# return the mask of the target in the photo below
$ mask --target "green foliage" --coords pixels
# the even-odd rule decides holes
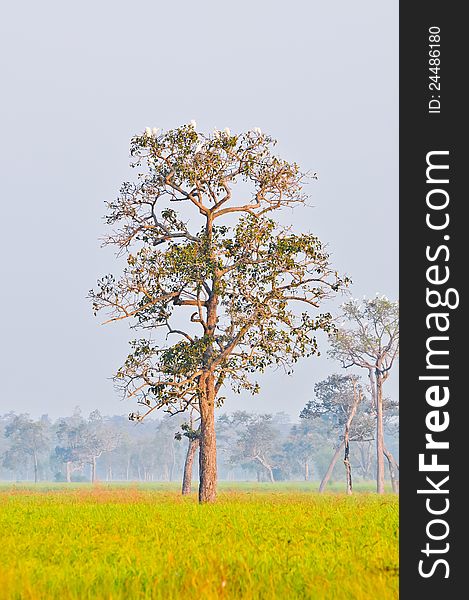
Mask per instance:
[[[181,441],[183,436],[191,440],[196,440],[200,438],[200,428],[194,429],[190,423],[185,422],[181,424],[181,431],[176,433],[174,437],[179,441]]]

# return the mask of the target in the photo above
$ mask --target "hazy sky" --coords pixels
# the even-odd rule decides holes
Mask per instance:
[[[104,234],[104,200],[114,198],[121,182],[134,174],[128,167],[129,138],[147,125],[170,129],[195,118],[201,131],[228,126],[235,131],[258,126],[279,140],[278,153],[319,174],[319,181],[308,186],[313,207],[301,218],[292,213],[292,222],[328,241],[335,267],[354,278],[353,294],[360,297],[380,292],[397,299],[398,290],[398,1],[240,1],[234,2],[82,1],[75,3],[28,0],[4,6],[0,27],[2,94],[0,99],[2,192],[1,209],[1,375],[0,412],[12,410],[55,416],[68,413],[78,404],[86,413],[96,408],[107,414],[130,412],[134,407],[130,401],[122,402],[109,381],[128,351],[126,326],[100,326],[85,297],[98,276],[116,269],[111,249],[102,250],[98,238]],[[229,410],[239,407],[264,412],[286,411],[295,417],[311,395],[313,383],[341,367],[323,358],[305,361],[290,378],[277,371],[261,377],[262,395],[227,401]],[[388,393],[397,394],[397,374],[389,380]]]

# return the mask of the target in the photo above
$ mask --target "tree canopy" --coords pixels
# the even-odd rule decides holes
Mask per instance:
[[[304,203],[306,198],[302,190],[305,176],[296,164],[277,157],[273,150],[276,142],[258,129],[238,134],[225,130],[206,135],[197,131],[194,123],[164,132],[149,129],[131,140],[132,165],[138,170],[137,181],[124,183],[117,199],[108,203],[106,221],[113,229],[105,241],[126,254],[127,264],[119,278],[109,275],[99,280],[97,290],[90,292],[95,312],[105,309],[109,321],[130,319],[134,328],[151,331],[152,335],[133,340],[131,352],[115,377],[127,395],[135,398],[146,409],[131,413],[131,418],[138,420],[158,407],[173,413],[193,407],[201,411],[201,452],[203,456],[207,445],[206,427],[208,420],[213,434],[213,405],[222,402],[221,387],[228,384],[236,391],[258,392],[259,387],[252,375],[272,365],[281,365],[288,371],[298,359],[318,354],[316,331],[333,331],[333,316],[322,308],[324,301],[345,287],[349,280],[336,272],[322,243],[313,233],[296,233],[273,218],[274,211]],[[162,331],[159,338],[153,337],[155,331]]]

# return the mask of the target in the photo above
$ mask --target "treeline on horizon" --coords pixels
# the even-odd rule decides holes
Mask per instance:
[[[31,481],[82,482],[103,481],[176,482],[181,480],[193,430],[186,415],[167,415],[137,423],[129,421],[128,416],[103,416],[97,409],[85,417],[77,407],[72,415],[52,420],[46,415],[36,420],[25,414],[6,413],[0,417],[0,479],[6,481]],[[264,414],[242,411],[220,414],[216,421],[219,479],[229,481],[318,481],[324,489],[327,482],[345,481],[347,469],[352,469],[354,481],[371,481],[375,478],[376,462],[373,415],[368,411],[365,403],[355,419],[347,462],[344,469],[342,405],[326,406],[324,402],[312,401],[304,408],[298,421],[293,422],[286,413]],[[385,424],[385,439],[387,451],[398,462],[398,420],[396,408],[391,402]],[[194,460],[193,479],[198,476],[197,460]]]

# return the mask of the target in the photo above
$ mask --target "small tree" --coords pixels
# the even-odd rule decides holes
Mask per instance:
[[[117,200],[108,204],[107,223],[115,229],[106,241],[127,254],[127,265],[121,277],[106,276],[98,282],[98,290],[90,292],[95,312],[103,309],[108,311],[110,321],[130,319],[134,327],[151,331],[160,330],[178,341],[168,346],[164,337],[158,342],[140,339],[133,342],[132,351],[116,376],[126,393],[146,408],[144,413],[132,412],[130,418],[138,420],[159,407],[175,413],[196,406],[200,414],[199,499],[203,503],[215,500],[217,475],[216,456],[215,407],[221,403],[221,387],[228,383],[237,391],[258,392],[258,385],[250,377],[272,365],[282,365],[289,371],[298,359],[318,353],[315,334],[319,329],[330,333],[333,327],[331,314],[319,311],[324,301],[349,283],[331,267],[328,255],[319,239],[310,233],[296,234],[270,217],[274,211],[304,203],[306,198],[301,189],[305,178],[296,163],[289,163],[273,154],[274,139],[257,130],[233,135],[228,129],[208,135],[200,134],[193,123],[162,133],[148,129],[132,139],[131,150],[139,175],[136,183],[125,183]]]
[[[377,493],[384,493],[384,437],[383,414],[383,386],[398,356],[399,348],[399,321],[398,302],[393,302],[382,296],[360,302],[352,300],[342,305],[345,320],[342,326],[331,335],[332,346],[330,354],[341,362],[343,367],[347,368],[355,366],[366,369],[368,373],[373,404],[376,411],[376,444],[377,466]]]

